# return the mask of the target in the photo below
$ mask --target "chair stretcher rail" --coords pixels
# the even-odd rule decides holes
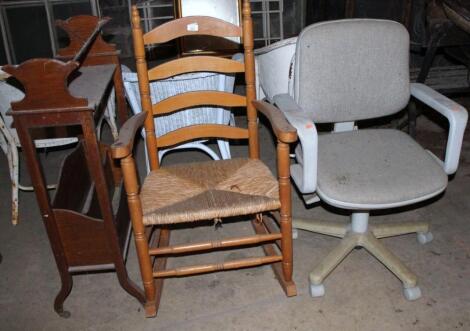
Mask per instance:
[[[274,255],[272,256],[260,257],[256,257],[239,260],[236,260],[217,264],[197,265],[178,268],[159,271],[153,273],[153,277],[159,278],[162,277],[169,277],[182,276],[220,271],[235,269],[246,267],[252,267],[264,264],[268,264],[277,262],[282,261],[282,255]]]
[[[234,247],[244,245],[248,245],[255,244],[277,240],[281,238],[280,232],[275,234],[257,235],[248,237],[244,237],[234,238],[224,240],[205,242],[197,243],[186,245],[177,245],[173,246],[150,249],[149,252],[150,255],[159,255],[176,254],[188,252],[193,252],[197,251],[218,249],[230,247]]]

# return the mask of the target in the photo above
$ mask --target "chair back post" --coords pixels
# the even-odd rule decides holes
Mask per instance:
[[[159,162],[157,152],[157,146],[151,99],[150,97],[148,71],[145,55],[145,48],[142,29],[140,23],[140,16],[137,7],[133,5],[132,10],[132,16],[131,20],[132,24],[132,30],[134,50],[136,61],[136,65],[141,99],[142,111],[147,112],[147,116],[144,124],[145,130],[147,151],[149,159],[150,169],[155,171],[159,166]]]
[[[243,38],[244,50],[245,72],[247,107],[248,126],[249,138],[249,156],[253,159],[259,159],[259,148],[258,129],[257,112],[251,101],[256,99],[255,76],[255,63],[253,49],[254,45],[253,38],[253,30],[250,4],[250,0],[243,0]]]

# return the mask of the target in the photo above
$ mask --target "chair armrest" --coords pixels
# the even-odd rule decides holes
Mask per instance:
[[[317,181],[317,167],[318,145],[318,136],[316,127],[312,120],[306,117],[305,113],[289,94],[280,94],[273,97],[276,105],[284,115],[292,126],[294,126],[297,130],[297,134],[301,144],[302,150],[302,158],[301,162],[291,165],[291,176],[299,189],[304,194],[315,193]]]
[[[143,112],[133,116],[125,122],[120,131],[118,138],[115,143],[113,143],[111,147],[112,157],[115,159],[121,159],[129,156],[132,152],[134,141],[135,136],[140,127],[142,126],[147,116],[147,112]]]
[[[262,101],[253,101],[252,103],[257,110],[267,117],[278,140],[282,142],[287,144],[292,143],[297,141],[297,133],[295,128],[291,125],[289,123],[281,111],[272,105],[266,102]]]
[[[462,145],[463,137],[468,118],[468,114],[465,108],[448,98],[438,92],[423,84],[417,83],[412,83],[410,88],[411,90],[411,95],[422,102],[446,117],[449,122],[449,133],[447,142],[444,166],[444,170],[448,175],[455,173],[457,169]]]

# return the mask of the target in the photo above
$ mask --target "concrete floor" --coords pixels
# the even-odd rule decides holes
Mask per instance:
[[[4,256],[0,268],[0,330],[269,330],[470,330],[470,195],[470,134],[466,135],[459,173],[451,180],[445,194],[416,209],[393,211],[372,218],[372,223],[387,220],[422,219],[431,221],[434,241],[424,246],[418,244],[413,234],[383,240],[418,276],[423,295],[419,301],[409,302],[404,299],[400,282],[387,269],[364,250],[355,250],[345,260],[325,281],[326,295],[322,298],[312,299],[308,293],[308,273],[339,241],[334,238],[301,231],[294,243],[294,277],[298,290],[297,297],[286,298],[268,265],[263,267],[166,280],[158,316],[153,319],[146,319],[139,303],[121,289],[113,272],[74,276],[74,287],[64,306],[73,314],[69,319],[60,318],[53,310],[52,303],[61,283],[33,193],[20,193],[20,224],[14,228],[10,223],[10,185],[5,157],[0,155],[0,253]],[[251,232],[251,226],[246,223],[235,223],[216,229],[212,226],[178,231],[173,236],[174,242],[206,239],[210,236],[221,237]],[[446,136],[441,128],[426,118],[421,116],[419,141],[438,154],[442,153]],[[295,216],[348,221],[347,217],[319,205],[306,208],[294,190],[293,195],[293,212]],[[262,158],[273,170],[275,165],[273,140],[268,130],[261,125]],[[60,161],[67,151],[55,151],[42,156],[50,182],[54,182]],[[140,285],[140,279],[135,251],[135,246],[131,245],[127,262],[130,276]],[[217,254],[209,254],[212,261],[245,257],[250,251],[236,250]],[[201,153],[185,152],[168,156],[164,161],[169,163],[185,159],[206,159]],[[174,266],[185,262],[196,263],[200,258],[171,259],[169,265]],[[234,156],[246,153],[246,146],[236,146],[232,148]],[[140,165],[142,169],[142,143],[139,147]],[[25,166],[22,177],[28,182]],[[260,253],[260,249],[252,249],[255,254]]]

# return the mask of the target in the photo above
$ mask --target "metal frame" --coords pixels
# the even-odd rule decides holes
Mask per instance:
[[[254,41],[264,41],[264,46],[270,45],[273,42],[279,41],[284,39],[283,18],[283,10],[284,12],[283,0],[250,0],[251,3],[261,3],[261,11],[252,10],[252,15],[262,15],[263,29],[263,37],[259,38],[254,38]],[[279,14],[279,36],[272,36],[271,29],[271,14]],[[272,9],[272,3],[278,3],[278,9]]]
[[[138,9],[141,14],[140,16],[143,27],[145,33],[160,25],[172,19],[176,18],[176,8],[174,0],[169,1],[161,0],[127,0],[128,3],[129,17],[133,17],[131,15],[132,5],[136,5]],[[159,16],[157,9],[161,9],[164,8],[172,8],[172,16],[165,15]],[[176,47],[175,43],[146,46],[146,49],[149,51],[157,47]]]
[[[0,0],[0,26],[6,58],[8,63],[12,64],[17,63],[17,60],[13,45],[11,33],[9,27],[7,14],[6,12],[7,8],[30,7],[44,7],[46,14],[48,24],[49,36],[51,44],[51,49],[54,56],[55,56],[58,48],[58,43],[55,25],[55,20],[52,9],[55,4],[87,3],[89,3],[91,8],[91,15],[99,16],[100,13],[98,0],[30,0],[22,1],[18,0],[14,1],[10,1]]]
[[[252,10],[252,16],[261,15],[263,24],[262,29],[263,33],[261,38],[254,38],[254,41],[263,41],[265,46],[277,41],[284,39],[283,17],[284,7],[284,0],[250,0],[251,3],[261,3],[261,10]],[[150,0],[142,1],[128,0],[129,14],[131,11],[131,6],[135,3],[142,14],[140,19],[143,23],[144,29],[147,32],[159,25],[158,21],[163,21],[173,19],[176,17],[176,11],[177,5],[176,0],[174,0],[170,3],[161,3],[163,0]],[[166,7],[173,7],[174,16],[153,16],[151,9],[156,8],[163,8]],[[272,35],[271,26],[271,14],[279,14],[279,35],[275,36]],[[278,4],[277,9],[274,9],[273,2]]]
[[[158,21],[164,21],[174,19],[176,16],[174,1],[170,1],[166,2],[161,0],[150,0],[142,1],[128,0],[128,5],[129,15],[131,18],[131,8],[133,4],[136,4],[138,9],[142,11],[141,20],[144,25],[144,31],[147,32],[159,25]],[[169,8],[169,7],[173,8],[173,16],[153,16],[152,9],[159,8]]]

